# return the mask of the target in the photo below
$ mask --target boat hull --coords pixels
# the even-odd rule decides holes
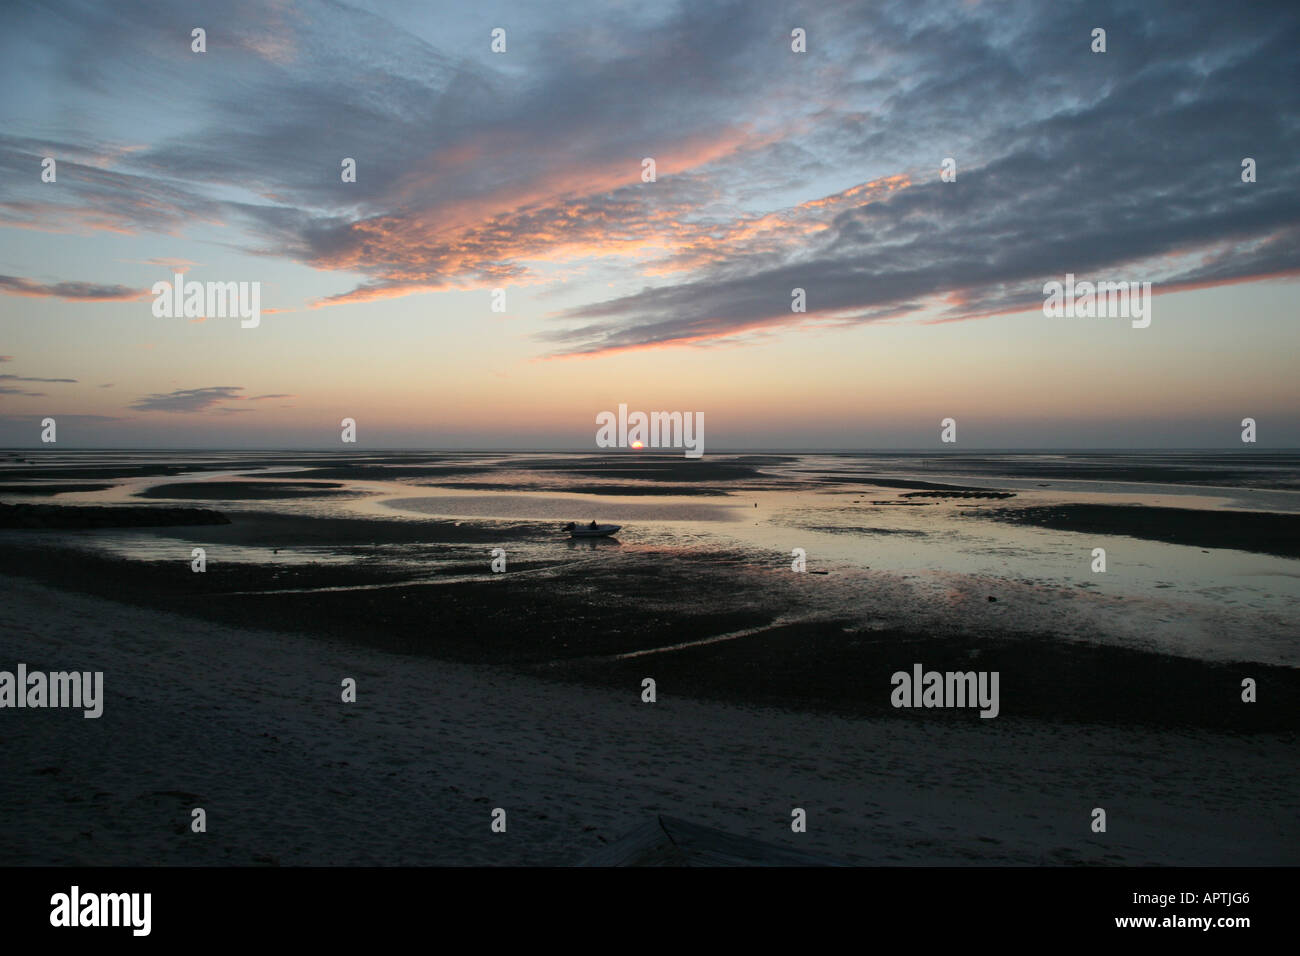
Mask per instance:
[[[572,529],[569,533],[572,538],[592,538],[607,537],[612,535],[621,529],[621,526],[615,525],[601,525],[594,529],[587,527],[583,527]]]

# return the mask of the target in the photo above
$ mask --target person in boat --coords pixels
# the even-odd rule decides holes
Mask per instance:
[[[596,530],[598,527],[597,523],[594,519],[588,526],[591,530]]]

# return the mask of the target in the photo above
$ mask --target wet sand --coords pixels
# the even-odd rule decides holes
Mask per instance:
[[[1130,453],[1080,452],[1046,455],[1024,451],[990,455],[955,452],[930,454],[918,453],[926,471],[939,475],[999,478],[1039,479],[1043,481],[1140,483],[1300,490],[1300,455],[1293,452],[1255,451],[1231,452],[1196,452],[1183,453]],[[876,470],[880,456],[874,454],[846,455],[836,457],[856,461],[865,474]]]
[[[214,510],[191,508],[77,506],[45,504],[0,504],[0,529],[85,529],[108,528],[163,527],[226,524],[229,519]]]
[[[515,493],[523,491],[615,496],[626,497],[630,495],[645,496],[685,496],[730,497],[730,491],[687,485],[650,484],[633,486],[625,484],[614,485],[580,484],[564,481],[521,486],[517,484],[497,482],[462,482],[418,483],[417,487],[435,487],[465,490],[501,491]]]
[[[1300,558],[1300,514],[1288,514],[1240,511],[1213,511],[1160,507],[1089,504],[1072,504],[1014,509],[984,510],[981,515],[1005,521],[1080,533],[1103,535],[1119,535],[1206,548],[1220,548]]]
[[[576,864],[657,812],[851,863],[1296,865],[1300,669],[1231,657],[1190,639],[1184,657],[1142,643],[1157,591],[1137,616],[1133,594],[1088,595],[1092,580],[1047,583],[1019,572],[916,577],[833,562],[809,547],[809,574],[791,574],[786,541],[811,528],[908,543],[976,515],[1033,525],[1066,515],[1088,534],[1217,534],[1226,547],[1270,553],[1298,517],[1164,508],[985,505],[996,489],[863,476],[841,507],[818,480],[762,472],[770,456],[719,462],[706,482],[683,477],[697,462],[568,457],[527,462],[569,492],[602,487],[643,494],[628,478],[705,500],[618,502],[656,529],[623,542],[567,542],[547,511],[592,505],[577,498],[471,495],[402,499],[404,485],[342,509],[329,504],[342,485],[310,479],[394,479],[494,471],[490,465],[437,465],[437,456],[267,459],[264,466],[314,470],[152,487],[151,497],[230,495],[221,511],[154,504],[107,508],[18,505],[53,530],[4,531],[0,555],[0,665],[105,670],[106,717],[30,711],[2,726],[9,773],[0,777],[0,856],[14,863],[382,864]],[[894,709],[891,676],[917,663],[927,670],[1000,672],[1000,716],[981,720],[976,709]],[[915,527],[879,527],[864,506],[873,483],[902,503],[955,516]],[[695,527],[732,528],[783,507],[793,536],[747,542]],[[1254,654],[1286,604],[1257,617],[1223,609],[1252,638],[1229,646]],[[725,493],[797,486],[810,497],[729,508]],[[212,458],[180,470],[241,474],[251,461]],[[509,836],[490,833],[487,815],[497,805],[510,812]],[[209,810],[207,840],[187,831],[192,806]],[[810,833],[789,833],[791,807],[809,809]],[[359,679],[358,704],[339,702],[341,676]],[[1110,834],[1090,833],[1092,807],[1108,809]],[[190,547],[208,549],[207,572],[190,571]],[[491,572],[491,550],[509,551],[509,571]],[[1198,609],[1197,626],[1214,631],[1216,605]],[[656,680],[658,703],[641,703],[643,678]],[[1245,677],[1257,682],[1257,703],[1240,701]],[[422,508],[466,510],[464,519],[417,512]],[[263,494],[306,499],[258,505]]]
[[[671,678],[661,679],[657,703],[641,702],[639,681],[592,689],[488,667],[385,652],[342,641],[219,624],[55,590],[0,575],[0,662],[105,671],[103,717],[86,721],[79,712],[27,710],[4,715],[5,774],[0,775],[0,858],[12,865],[567,865],[581,861],[659,812],[848,863],[923,865],[1293,865],[1297,863],[1295,735],[1058,724],[1020,717],[958,722],[889,715],[864,719],[687,699]],[[1108,811],[1108,833],[1090,832],[1092,807]],[[507,811],[507,833],[490,832],[490,813],[497,806]],[[190,810],[206,809],[208,833],[190,833]],[[357,679],[357,702],[340,703],[341,678]],[[808,833],[790,832],[793,807],[808,811]]]
[[[156,499],[180,499],[222,501],[241,500],[264,500],[319,497],[359,496],[359,492],[344,488],[341,483],[324,482],[260,480],[256,481],[212,481],[177,483],[157,485],[137,493],[137,497]]]
[[[53,496],[58,494],[100,491],[115,487],[107,483],[84,483],[80,484],[68,483],[63,484],[51,483],[40,484],[34,483],[29,485],[18,484],[0,485],[0,495],[11,495]]]
[[[208,547],[210,567],[193,574],[185,548],[171,561],[143,561],[46,545],[38,532],[9,541],[0,556],[0,571],[155,609],[180,612],[230,626],[291,631],[424,656],[501,667],[550,679],[576,680],[605,687],[637,682],[646,670],[688,696],[859,716],[890,714],[890,675],[917,662],[938,670],[997,670],[1002,674],[1003,714],[1051,720],[1252,731],[1300,729],[1300,669],[1252,663],[1208,662],[999,625],[1024,597],[1008,587],[996,595],[972,594],[967,611],[950,602],[909,629],[895,612],[904,592],[877,585],[861,599],[880,612],[873,625],[827,615],[819,591],[842,584],[776,567],[756,568],[745,553],[718,551],[671,555],[628,549],[550,552],[551,557],[512,560],[505,574],[491,573],[489,547],[537,539],[538,525],[493,528],[448,522],[369,521],[235,514],[230,526],[167,530]],[[334,551],[356,548],[352,564],[221,562],[219,537],[280,548],[327,541]],[[970,720],[972,712],[941,710],[907,713],[899,719]],[[384,545],[420,546],[420,561],[384,560]],[[1247,706],[1239,700],[1241,679],[1249,676],[1260,684],[1259,703]],[[655,649],[709,642],[668,652]]]

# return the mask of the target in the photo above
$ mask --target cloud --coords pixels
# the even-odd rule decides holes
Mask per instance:
[[[200,412],[217,407],[221,402],[244,399],[239,393],[245,389],[240,386],[217,386],[191,389],[180,389],[167,393],[159,393],[143,396],[132,404],[131,408],[143,411],[159,411],[185,413]]]
[[[144,264],[161,266],[173,273],[184,273],[199,264],[186,259],[174,258],[156,257],[143,260],[141,260]]]
[[[238,3],[231,17],[219,75],[187,52],[188,16],[178,4],[24,8],[12,37],[38,29],[49,38],[48,71],[79,102],[186,103],[187,128],[132,126],[129,139],[110,124],[52,141],[16,129],[0,135],[0,224],[35,229],[177,235],[209,225],[229,230],[229,245],[361,279],[309,304],[335,306],[432,291],[554,282],[557,263],[595,264],[600,279],[574,288],[581,304],[556,312],[541,345],[556,356],[741,342],[788,329],[908,321],[964,321],[1041,304],[1041,283],[1068,273],[1157,281],[1158,291],[1300,273],[1300,87],[1293,72],[1300,17],[1293,3],[1260,4],[1251,17],[1170,0],[1073,5],[844,2],[798,8],[811,51],[789,51],[790,7],[779,0],[719,0],[554,14],[519,8],[508,58],[434,44],[377,15],[328,2]],[[0,278],[0,291],[81,299],[142,297],[124,287]],[[58,189],[30,186],[43,155],[60,155]],[[1091,29],[1106,24],[1110,51],[1090,53]],[[357,159],[357,182],[340,182],[339,157]],[[1240,182],[1240,160],[1258,161],[1259,182]],[[808,313],[790,312],[791,289],[806,289]],[[938,181],[943,158],[957,160],[957,181]],[[656,159],[658,181],[641,182],[641,159]],[[249,112],[248,102],[277,102],[276,111]],[[278,22],[271,34],[242,24]]]
[[[1056,104],[1040,115],[1016,103],[1021,116],[1000,116],[996,104],[981,110],[973,98],[988,95],[987,84],[963,92],[933,69],[927,96],[942,93],[938,110],[905,93],[898,103],[923,113],[946,114],[955,102],[997,127],[997,141],[985,145],[983,161],[961,162],[956,183],[939,182],[937,165],[918,181],[873,202],[836,205],[820,231],[787,234],[784,253],[742,239],[684,280],[565,310],[556,316],[563,327],[543,335],[562,356],[741,339],[757,330],[813,324],[864,324],[905,315],[904,305],[923,314],[942,299],[941,320],[960,320],[1041,306],[1043,281],[1072,272],[1084,277],[1154,281],[1158,291],[1300,274],[1300,196],[1291,185],[1300,170],[1300,94],[1278,73],[1288,45],[1300,39],[1295,15],[1281,17],[1280,35],[1206,29],[1194,18],[1174,17],[1179,44],[1156,42],[1147,23],[1132,24],[1139,56],[1097,62],[1091,102]],[[1279,179],[1250,184],[1240,182],[1240,158],[1265,154]],[[1028,30],[1027,47],[1009,46],[1038,63],[1035,51],[1048,37],[1040,28]],[[793,288],[806,289],[808,313],[789,311]],[[967,70],[960,56],[950,63],[949,76]],[[998,70],[1006,65],[988,51],[982,58]],[[1063,29],[1081,26],[1068,17]]]
[[[50,378],[22,376],[10,373],[0,374],[0,382],[68,383],[76,383],[78,380],[67,378]],[[28,391],[20,387],[0,384],[0,395],[7,395],[27,397],[47,397],[47,393]],[[10,357],[5,357],[6,361]]]
[[[16,413],[0,414],[0,424],[13,424],[38,426],[44,417],[53,417],[59,425],[79,425],[83,424],[92,425],[125,421],[132,419],[94,414],[62,413],[55,413],[47,414],[22,414]]]
[[[217,82],[187,59],[165,55],[185,14],[164,6],[143,10],[128,6],[111,18],[91,9],[45,24],[51,13],[29,12],[55,41],[50,56],[81,96],[129,85],[134,74],[111,69],[146,55],[152,64],[148,91],[166,86],[178,99],[203,102],[190,116],[208,131],[166,138],[143,150],[115,143],[53,142],[16,135],[0,138],[0,169],[14,172],[14,183],[44,155],[61,154],[59,191],[31,192],[0,178],[0,221],[33,228],[174,234],[205,223],[231,224],[244,231],[248,251],[289,256],[316,268],[365,274],[368,278],[350,292],[318,300],[330,304],[530,278],[528,261],[587,254],[636,256],[648,229],[665,217],[640,187],[641,159],[652,150],[659,166],[659,194],[675,189],[667,181],[707,166],[730,162],[773,141],[786,116],[736,123],[734,117],[761,114],[767,101],[753,81],[765,73],[747,54],[772,39],[762,17],[738,17],[734,2],[645,22],[645,11],[607,11],[600,24],[579,24],[585,36],[571,37],[571,26],[536,17],[528,30],[555,54],[527,61],[530,82],[518,81],[521,52],[511,61],[446,54],[373,14],[331,4],[306,2],[290,10],[273,7],[293,34],[273,55],[251,35],[238,43],[227,69],[238,66],[239,82]],[[608,203],[609,211],[639,206],[629,219],[633,241],[605,245],[597,217]],[[340,184],[336,157],[343,142],[360,163],[357,183]],[[248,114],[249,96],[283,103],[274,114]],[[626,41],[647,28],[652,31],[639,56]],[[282,68],[286,62],[311,63],[311,70]],[[213,134],[221,149],[199,144]]]
[[[158,393],[142,396],[129,406],[133,409],[144,411],[159,411],[177,413],[197,413],[209,411],[224,414],[250,412],[256,410],[251,407],[232,407],[222,403],[231,402],[256,402],[297,397],[290,394],[281,393],[250,396],[244,395],[245,388],[241,386],[213,386],[204,388],[179,389],[166,393]]]
[[[142,299],[147,293],[126,286],[76,282],[41,283],[27,278],[0,275],[0,292],[11,295],[35,297],[51,297],[82,301],[116,301]]]

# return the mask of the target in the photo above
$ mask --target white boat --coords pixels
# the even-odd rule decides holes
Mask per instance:
[[[579,525],[571,522],[564,527],[573,538],[589,538],[608,537],[620,530],[622,526],[601,524],[594,527],[590,525]]]

